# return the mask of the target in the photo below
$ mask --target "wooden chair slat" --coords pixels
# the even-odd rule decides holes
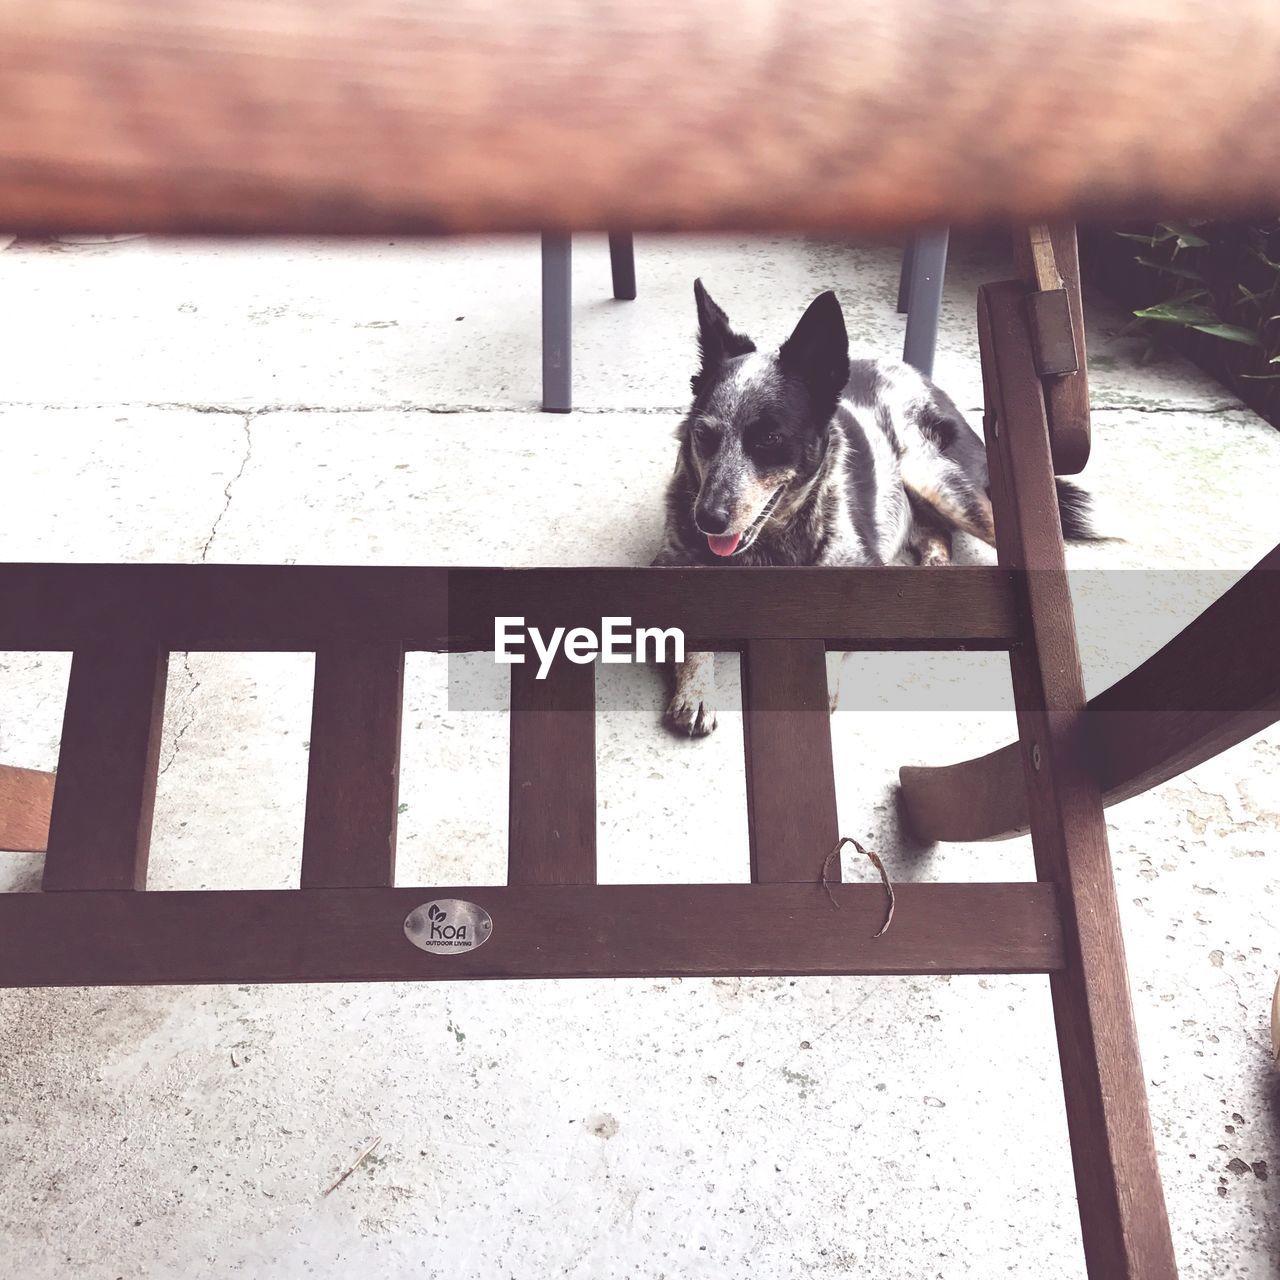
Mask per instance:
[[[44,890],[135,890],[144,889],[158,771],[169,654],[146,641],[77,648],[72,658],[43,877]]]
[[[839,837],[831,737],[825,645],[820,641],[749,641],[743,655],[742,677],[747,796],[752,880],[759,883],[820,881],[826,859]],[[840,880],[839,859],[833,859],[828,879]]]
[[[817,884],[457,887],[112,894],[0,894],[0,986],[657,976],[1021,973],[1055,972],[1064,962],[1054,889],[1047,884],[901,884],[893,927],[873,939],[885,916],[883,887],[867,883],[830,885],[837,907]],[[429,901],[463,897],[490,912],[494,927],[488,940],[472,951],[432,956],[409,943],[402,926],[409,913]]]
[[[560,656],[540,681],[534,660],[512,666],[510,729],[510,791],[508,881],[510,885],[593,885],[596,881],[595,665],[576,664]]]
[[[1129,997],[1123,942],[1100,793],[1085,759],[1083,726],[1084,694],[1054,486],[1048,427],[1025,314],[1025,286],[1012,282],[979,290],[979,334],[988,409],[986,427],[999,561],[1023,571],[1026,642],[1011,651],[1010,660],[1033,847],[1039,879],[1057,886],[1068,964],[1051,983],[1086,1262],[1091,1276],[1175,1280],[1177,1274],[1146,1101],[1145,1083]]]
[[[301,877],[302,888],[333,888],[353,886],[386,886],[394,883],[403,693],[404,651],[395,643],[325,647],[316,653],[315,674]]]
[[[93,644],[115,634],[152,636],[169,651],[314,651],[330,644],[398,642],[407,650],[470,651],[493,649],[495,616],[524,615],[531,625],[598,626],[602,616],[630,616],[635,626],[681,627],[691,647],[737,649],[748,639],[823,639],[830,648],[1008,649],[1018,634],[1010,575],[993,567],[963,567],[940,574],[928,568],[718,568],[714,575],[697,568],[576,568],[530,569],[286,566],[0,564],[0,650],[59,650]]]

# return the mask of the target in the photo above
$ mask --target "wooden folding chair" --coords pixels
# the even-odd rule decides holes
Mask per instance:
[[[1119,731],[1111,712],[1127,703],[1118,693],[1086,712],[1052,476],[1084,465],[1090,439],[1073,228],[1061,224],[1020,241],[1026,279],[983,287],[978,312],[998,568],[834,570],[476,570],[288,567],[0,565],[0,649],[73,651],[42,893],[0,895],[0,982],[7,985],[741,974],[1049,973],[1086,1253],[1091,1277],[1172,1277],[1175,1270],[1147,1110],[1103,818],[1104,796],[1128,795],[1271,721],[1280,709],[1280,685],[1269,662],[1231,678],[1241,714],[1141,716]],[[559,661],[541,682],[530,665],[512,666],[508,885],[397,888],[394,867],[404,652],[491,649],[497,615],[523,615],[531,626],[590,625],[617,613],[642,626],[681,627],[694,646],[742,653],[751,885],[597,886],[593,668]],[[946,770],[903,770],[905,803],[921,832],[935,838],[977,838],[1030,827],[1036,883],[900,885],[892,928],[876,937],[885,906],[879,885],[829,883],[823,869],[839,837],[824,663],[828,648],[1009,650],[1020,741],[1000,754]],[[217,650],[310,650],[316,657],[309,781],[298,890],[145,892],[168,653]],[[418,949],[405,930],[430,903],[487,923],[483,946],[441,955]],[[1205,619],[1127,680],[1147,707],[1154,691],[1176,688],[1202,650]],[[1233,616],[1275,595],[1258,573],[1210,611]],[[1042,375],[1055,360],[1077,371]]]

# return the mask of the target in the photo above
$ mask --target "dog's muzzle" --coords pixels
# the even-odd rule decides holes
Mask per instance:
[[[774,491],[757,516],[741,534],[717,535],[706,535],[709,547],[717,556],[726,557],[739,553],[751,545],[776,506],[785,486],[780,485]]]

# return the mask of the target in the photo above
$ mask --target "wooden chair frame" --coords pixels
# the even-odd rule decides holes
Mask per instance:
[[[1086,710],[1053,483],[1053,396],[1038,372],[1025,280],[983,287],[978,313],[999,566],[986,569],[462,569],[41,565],[0,565],[0,649],[73,652],[41,893],[0,895],[0,985],[49,985],[663,975],[1049,973],[1089,1275],[1163,1280],[1176,1274],[1146,1105],[1103,816],[1104,798],[1131,793],[1271,722],[1280,707],[1273,665],[1239,664],[1225,681],[1240,711],[1145,712],[1154,735],[1107,717],[1126,700],[1111,690]],[[541,682],[530,665],[512,667],[508,885],[403,888],[393,883],[404,652],[469,651],[492,648],[495,616],[522,613],[532,625],[587,625],[616,612],[642,625],[681,626],[694,646],[742,653],[751,884],[602,886],[597,884],[593,667],[558,662]],[[825,667],[827,649],[983,648],[1009,651],[1020,741],[994,756],[944,771],[904,770],[906,808],[927,833],[966,839],[1030,828],[1038,879],[1030,883],[900,885],[892,929],[876,937],[885,907],[881,885],[822,882],[838,834]],[[307,802],[298,890],[146,892],[146,874],[169,652],[185,650],[308,651],[316,658]],[[1155,693],[1177,687],[1224,616],[1236,623],[1264,602],[1274,615],[1273,557],[1128,681],[1147,709]],[[490,913],[493,935],[475,951],[439,957],[413,947],[403,933],[408,912],[435,898],[464,898]],[[0,826],[34,845],[49,776],[0,772]]]

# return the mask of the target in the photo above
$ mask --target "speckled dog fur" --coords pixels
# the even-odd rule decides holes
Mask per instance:
[[[952,533],[959,529],[992,544],[994,536],[985,447],[950,398],[917,370],[897,360],[850,360],[844,317],[835,293],[825,292],[812,302],[790,336],[776,351],[762,352],[750,338],[736,332],[699,280],[695,282],[701,363],[691,382],[694,400],[678,431],[679,451],[667,494],[664,543],[653,563],[658,566],[741,565],[876,566],[907,560],[932,566],[950,563]],[[676,731],[702,736],[716,727],[709,655],[695,654],[676,668],[676,688],[666,717]],[[1091,540],[1083,493],[1059,480],[1059,501],[1067,538]]]

